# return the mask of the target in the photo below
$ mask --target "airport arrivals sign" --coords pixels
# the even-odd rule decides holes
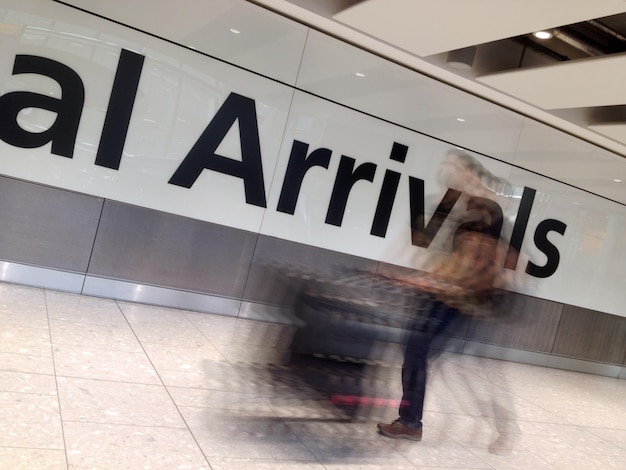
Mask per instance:
[[[73,159],[85,104],[86,86],[78,71],[60,61],[36,55],[18,54],[14,59],[12,75],[31,74],[56,83],[61,91],[59,98],[49,94],[25,90],[9,91],[0,96],[0,139],[14,148],[33,149],[49,145],[51,155]],[[210,172],[241,181],[246,205],[268,209],[267,172],[275,169],[264,168],[257,102],[254,98],[232,91],[227,93],[208,123],[186,153],[180,155],[176,168],[169,176],[168,185],[189,189],[202,184],[201,175]],[[373,182],[378,172],[384,171],[380,188],[376,188],[375,204],[368,210],[372,217],[368,235],[385,239],[403,175],[397,168],[405,162],[409,146],[398,142],[390,142],[387,163],[392,162],[396,169],[380,168],[382,161],[357,163],[357,159],[343,154],[339,157],[329,148],[299,139],[292,139],[283,180],[271,183],[280,187],[274,211],[292,216],[295,212],[305,179],[312,170],[330,171],[331,162],[335,163],[334,178],[323,223],[335,227],[342,227],[349,197],[354,186],[359,182]],[[117,172],[123,172],[124,149],[128,136],[145,60],[143,55],[122,48],[119,58],[95,154],[93,165]],[[564,236],[567,225],[558,219],[547,218],[537,223],[533,236],[534,246],[545,256],[545,263],[539,264],[529,261],[523,269],[532,277],[545,278],[552,276],[559,266],[560,254],[552,232]],[[412,229],[424,235],[412,240],[413,245],[427,249],[441,226],[441,220],[426,220],[424,180],[407,174],[409,201],[404,203],[408,208]],[[510,249],[517,253],[522,246],[536,194],[535,190],[525,186],[517,212],[510,241]],[[20,126],[19,113],[30,109],[46,110],[55,116],[53,123],[43,130],[34,131]],[[219,150],[227,135],[236,132],[240,149],[240,159],[222,155]],[[467,209],[487,206],[477,197],[470,197]],[[446,197],[459,199],[460,191],[449,189]],[[490,201],[487,205],[502,216],[502,209]],[[507,268],[516,269],[518,260],[516,256]]]

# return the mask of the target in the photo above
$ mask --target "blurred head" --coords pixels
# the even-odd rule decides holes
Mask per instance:
[[[467,190],[481,184],[481,180],[484,176],[486,171],[482,165],[474,158],[468,154],[457,150],[451,150],[446,156],[440,168],[438,176],[438,180],[441,185],[464,192],[469,192]]]
[[[509,204],[506,196],[504,196],[506,187],[510,187],[510,184],[505,180],[496,176],[488,170],[474,157],[458,149],[452,149],[447,154],[440,168],[438,175],[438,182],[444,188],[451,188],[462,192],[469,196],[478,196],[497,201],[503,208]]]

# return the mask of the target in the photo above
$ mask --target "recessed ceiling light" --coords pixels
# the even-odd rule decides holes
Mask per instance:
[[[239,30],[235,28],[231,28],[230,31],[231,32],[234,34],[240,34],[240,30]]]
[[[360,72],[356,72],[355,74],[356,76],[361,78],[366,76],[365,75],[365,74]]]
[[[455,119],[458,121],[461,122],[465,122],[467,121],[463,118],[459,118],[461,117]]]
[[[538,39],[544,40],[549,39],[553,37],[553,35],[551,32],[547,31],[538,31],[533,33],[533,36],[537,38]]]
[[[618,183],[623,181],[620,179],[613,179],[613,181]]]

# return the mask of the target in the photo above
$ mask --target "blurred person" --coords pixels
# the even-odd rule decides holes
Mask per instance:
[[[402,369],[402,398],[399,409],[399,418],[388,424],[378,423],[379,433],[392,438],[404,438],[419,441],[422,437],[422,420],[427,377],[428,361],[433,355],[433,341],[442,337],[442,332],[452,336],[455,327],[463,325],[462,318],[481,315],[497,307],[499,300],[497,292],[507,286],[509,274],[503,268],[507,254],[507,244],[502,242],[503,216],[502,207],[505,203],[492,186],[502,183],[470,155],[454,151],[448,153],[439,172],[439,182],[446,191],[433,216],[434,220],[440,218],[443,245],[436,247],[436,254],[427,262],[428,272],[408,276],[382,275],[415,287],[425,302],[424,312],[416,312],[405,339],[404,358]],[[412,234],[413,240],[419,243],[424,234],[414,230]],[[462,193],[449,192],[448,187]],[[427,242],[419,246],[429,246]]]
[[[509,386],[507,362],[501,360],[480,358],[464,355],[447,356],[445,360],[432,364],[428,373],[430,378],[436,377],[438,382],[437,393],[447,396],[447,400],[456,400],[455,413],[442,413],[437,422],[437,428],[439,432],[454,438],[468,447],[478,447],[486,444],[490,453],[503,455],[509,453],[514,448],[514,444],[521,431],[516,418],[513,394]],[[455,422],[455,415],[465,412],[471,419]]]

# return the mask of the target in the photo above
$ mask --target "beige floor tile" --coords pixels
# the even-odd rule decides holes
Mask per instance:
[[[225,439],[204,434],[196,429],[192,429],[193,434],[198,441],[203,453],[208,456],[209,461],[214,457],[237,457],[247,459],[262,459],[269,458],[286,461],[309,461],[316,462],[315,458],[305,446],[298,440],[290,440],[286,439],[274,440],[263,438],[235,439]]]
[[[556,437],[569,434],[574,425],[570,423],[565,424],[559,423],[538,422],[528,421],[517,421],[520,428],[520,433],[525,436],[545,436]]]
[[[384,438],[376,432],[376,419],[387,422],[398,417],[395,407],[360,410],[358,422],[339,422],[347,416],[311,383],[294,373],[284,354],[292,330],[274,324],[14,286],[0,283],[0,468],[54,469],[65,468],[64,430],[70,468],[150,468],[154,469],[209,468],[205,454],[214,469],[288,469],[303,468],[334,470],[393,468],[564,470],[578,469],[621,470],[626,457],[626,381],[590,375],[446,353],[431,368],[424,421],[426,429],[422,443]],[[389,367],[364,368],[360,381],[370,395],[398,399],[401,393],[400,368],[392,360]],[[507,431],[509,437],[494,454],[491,445],[498,429]],[[516,411],[502,416],[493,405]],[[329,371],[314,369],[330,383]]]
[[[452,439],[440,432],[434,429],[425,426],[422,441],[416,442],[400,439],[386,439],[386,442],[405,458],[419,468],[426,467],[464,467],[470,469],[485,469],[490,467],[484,460],[472,453],[470,449],[464,447]]]
[[[71,422],[64,425],[69,467],[74,470],[149,469],[157,470],[194,469],[210,469],[208,463],[188,430],[146,426],[136,426]]]
[[[233,364],[237,363],[246,364],[284,364],[288,362],[290,353],[287,349],[278,349],[270,347],[264,347],[249,345],[245,343],[237,343],[223,344],[217,343],[216,347],[225,359]]]
[[[80,324],[108,326],[119,328],[128,328],[128,323],[120,311],[115,310],[96,308],[89,308],[91,309],[67,310],[63,309],[55,313],[50,313],[49,316],[50,321],[57,321]]]
[[[261,321],[238,319],[231,337],[227,339],[230,342],[238,343],[259,348],[282,349],[290,347],[296,328],[292,326],[261,322]]]
[[[25,393],[5,392],[0,392],[0,447],[19,447],[49,449],[64,449],[58,398],[55,396]]]
[[[116,302],[112,300],[51,291],[46,291],[46,301],[48,315],[51,320],[55,320],[98,325],[106,325],[122,327],[128,326],[127,321],[123,315]]]
[[[266,397],[265,399],[276,415],[287,421],[301,420],[318,421],[337,421],[344,420],[348,417],[341,409],[332,405],[330,400],[324,399],[301,398],[297,397],[293,398],[273,397]]]
[[[51,349],[50,334],[48,329],[36,328],[31,328],[26,326],[3,324],[0,329],[0,352],[27,355],[51,357],[52,352]]]
[[[312,461],[316,460],[311,453],[283,422],[274,415],[263,412],[244,412],[217,410],[205,408],[179,407],[188,426],[207,457],[235,457],[247,459],[258,459],[271,458],[277,460],[298,460]]]
[[[614,455],[598,455],[582,454],[585,456],[573,465],[578,465],[582,462],[585,462],[586,468],[590,469],[607,470],[623,470],[624,464],[626,461],[626,452]]]
[[[59,376],[117,381],[147,384],[162,384],[145,352],[135,352],[106,349],[96,349],[77,346],[57,344],[53,348],[56,372]]]
[[[414,470],[415,466],[404,456],[398,452],[385,441],[381,440],[375,441],[333,437],[335,438],[307,437],[300,438],[306,446],[325,467],[330,468],[364,468],[391,468],[400,470],[409,469]]]
[[[626,451],[626,429],[624,429],[626,426],[621,429],[591,428],[588,428],[586,431],[593,435],[598,437],[604,441],[602,442],[608,442],[613,444],[621,449]]]
[[[64,421],[76,421],[98,423],[121,424],[152,426],[161,426],[181,428],[185,425],[164,386],[157,385],[135,384],[130,383],[58,377],[59,398]]]
[[[261,412],[271,413],[271,409],[263,399],[254,393],[242,393],[229,390],[212,390],[192,388],[172,387],[167,388],[177,406],[193,407],[198,408],[209,408],[225,410]]]
[[[0,392],[7,392],[30,393],[57,396],[56,379],[54,375],[38,374],[10,371],[4,371],[0,370]]]
[[[562,470],[574,469],[578,467],[566,466],[554,466],[545,460],[531,452],[527,451],[515,450],[504,452],[500,454],[491,453],[485,449],[470,449],[476,456],[486,463],[495,470]]]
[[[137,337],[141,342],[163,344],[161,345],[186,348],[201,348],[211,346],[211,342],[198,330],[194,327],[181,326],[177,325],[141,322],[133,322],[131,325],[133,330]]]
[[[312,437],[335,438],[345,438],[367,440],[378,440],[385,439],[376,431],[376,421],[372,421],[363,423],[359,422],[343,422],[335,420],[322,420],[308,419],[290,420],[286,417],[285,422],[294,434],[302,437],[307,436]]]
[[[67,470],[66,456],[64,450],[39,449],[0,447],[0,468],[9,470],[32,470],[36,468],[38,470]]]
[[[494,396],[512,399],[513,391],[505,375],[500,369],[502,369],[501,361],[493,361],[486,363],[483,367],[494,369],[482,373],[473,369],[467,370],[460,364],[452,363],[442,358],[438,358],[429,372],[431,380],[430,395],[442,395],[459,398],[468,397]]]
[[[2,283],[0,286],[0,311],[22,309],[32,311],[43,309],[45,310],[45,300],[44,291],[38,288]]]
[[[136,304],[125,302],[118,302],[118,306],[129,323],[150,323],[175,327],[196,329],[195,325],[188,319],[184,311],[175,309],[148,305]]]
[[[204,360],[198,363],[190,363],[189,369],[185,368],[183,364],[176,368],[172,369],[166,367],[171,367],[171,363],[164,368],[156,364],[156,368],[164,384],[170,386],[207,389],[210,390],[220,390],[238,392],[250,392],[254,390],[250,385],[238,371],[229,364],[223,361]]]
[[[548,411],[542,407],[542,401],[538,399],[530,401],[525,398],[516,400],[516,417],[519,422],[526,421],[555,424],[564,424],[562,425],[573,424],[565,416]]]
[[[56,320],[50,320],[51,337],[54,345],[64,345],[135,352],[142,352],[143,350],[139,342],[132,331],[129,326],[124,326],[84,323]]]
[[[117,309],[117,303],[115,300],[98,297],[88,296],[51,290],[45,290],[45,294],[46,304],[49,311],[58,308],[66,308],[78,309],[86,312],[92,309]]]
[[[247,410],[242,411],[183,406],[178,406],[187,424],[192,428],[200,429],[208,434],[218,438],[237,439],[254,437],[259,438],[294,439],[295,435],[284,422],[271,411],[266,409],[253,411]]]
[[[573,424],[590,427],[608,428],[615,429],[624,429],[623,423],[626,423],[626,407],[616,407],[614,404],[616,400],[610,406],[583,406],[574,410],[569,406],[564,410],[561,413],[568,422]],[[626,391],[623,397],[618,401],[622,401],[626,399]]]
[[[569,426],[568,428],[559,430],[557,436],[539,436],[529,436],[536,438],[531,441],[527,439],[525,443],[527,450],[533,450],[538,445],[543,446],[550,445],[553,439],[557,439],[569,446],[588,455],[600,455],[611,456],[622,455],[626,449],[619,447],[619,439],[613,442],[597,436],[594,433],[593,428],[587,428],[576,426]],[[532,441],[536,445],[530,445]],[[626,445],[625,441],[621,442]]]
[[[160,371],[168,370],[172,371],[195,372],[204,372],[208,363],[215,362],[224,362],[224,358],[218,350],[208,342],[194,347],[170,345],[142,341],[142,345],[155,367]]]
[[[42,356],[14,353],[0,352],[0,370],[13,371],[38,374],[54,374],[54,367],[52,355]]]
[[[228,374],[226,375],[216,375],[209,373],[186,372],[168,371],[158,372],[164,384],[169,387],[170,386],[196,388],[211,390],[217,390],[239,392],[246,392],[251,390],[250,386],[246,383],[244,379],[235,375]]]
[[[325,463],[324,466],[326,470],[379,470],[384,467],[384,464],[372,463],[360,463]],[[417,468],[417,467],[411,465],[410,467],[401,466],[397,468],[403,469],[407,468],[413,470]],[[436,470],[448,470],[446,469],[438,469]]]
[[[45,308],[40,308],[33,310],[23,307],[16,309],[13,308],[4,310],[0,310],[0,325],[24,326],[35,329],[48,329],[48,317]]]
[[[195,312],[186,312],[185,315],[197,328],[209,337],[212,335],[223,337],[227,335],[231,336],[236,334],[239,326],[242,324],[242,321],[234,317],[211,315]]]
[[[488,418],[459,415],[456,414],[452,415],[441,413],[434,415],[429,415],[426,430],[428,431],[432,426],[447,437],[467,448],[480,448],[487,449],[492,445],[496,444],[499,448],[525,450],[519,439],[520,433],[517,421],[498,421]]]
[[[328,468],[317,462],[313,461],[290,461],[272,460],[270,456],[266,459],[252,459],[230,458],[219,458],[211,457],[210,463],[213,470],[302,470],[325,470]]]
[[[289,347],[295,331],[294,327],[283,325],[267,323],[253,320],[237,319],[230,322],[224,321],[217,322],[213,319],[205,319],[192,317],[192,321],[204,335],[210,339],[213,344],[222,346],[235,345],[244,345],[258,349],[285,349]]]
[[[626,452],[611,443],[606,443],[576,428],[572,428],[569,433],[563,433],[559,437],[551,436],[522,436],[522,442],[527,450],[542,459],[555,468],[564,469],[574,468],[599,469],[608,469],[619,468],[624,465]]]
[[[302,379],[296,376],[290,367],[278,364],[255,364],[247,362],[235,362],[233,367],[246,381],[250,385],[250,389],[261,396],[268,397],[297,397],[301,398],[310,396],[311,391],[309,385],[305,384]]]

